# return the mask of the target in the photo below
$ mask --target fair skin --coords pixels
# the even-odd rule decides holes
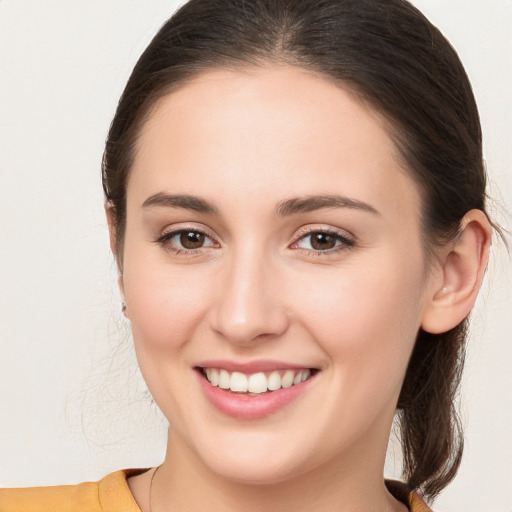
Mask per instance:
[[[287,66],[269,65],[255,69],[207,71],[158,102],[141,131],[127,189],[127,221],[120,284],[132,330],[139,364],[152,395],[170,423],[167,455],[153,482],[151,511],[221,511],[406,511],[386,490],[382,476],[388,437],[404,375],[418,329],[442,332],[460,323],[474,302],[487,259],[489,226],[482,212],[472,211],[464,218],[461,238],[437,252],[435,265],[426,261],[420,227],[420,192],[402,166],[381,119],[341,88],[310,72]],[[225,413],[209,399],[203,388],[211,386],[203,373],[211,360],[213,366],[274,365],[281,374],[291,368],[311,371],[294,399],[255,417]],[[143,512],[149,511],[149,487],[152,471],[130,479],[129,486]],[[115,228],[109,215],[112,245],[115,251]]]

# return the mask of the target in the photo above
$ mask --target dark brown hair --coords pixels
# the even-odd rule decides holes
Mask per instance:
[[[350,91],[381,114],[386,120],[405,167],[416,182],[422,194],[422,226],[427,256],[436,245],[445,243],[457,235],[462,217],[471,209],[485,210],[485,192],[486,180],[482,156],[481,131],[477,109],[469,81],[457,54],[440,32],[415,8],[404,0],[191,0],[178,10],[163,26],[139,59],[123,93],[108,135],[103,162],[103,185],[106,199],[116,224],[117,256],[121,269],[126,211],[126,188],[138,133],[150,110],[158,99],[207,69],[278,63],[289,64],[315,71]],[[411,487],[421,490],[431,500],[454,478],[461,459],[463,438],[454,403],[463,364],[466,329],[466,321],[447,333],[435,335],[419,331],[397,406],[404,457],[404,476]]]

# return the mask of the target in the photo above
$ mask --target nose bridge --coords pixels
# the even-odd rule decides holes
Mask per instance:
[[[265,251],[251,243],[238,248],[226,257],[223,270],[219,276],[217,300],[213,308],[214,312],[212,322],[213,329],[232,343],[243,344],[250,344],[257,339],[267,336],[276,336],[284,332],[287,327],[287,316],[278,285],[278,270],[272,259]]]

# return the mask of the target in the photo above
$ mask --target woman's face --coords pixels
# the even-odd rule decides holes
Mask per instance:
[[[326,467],[380,472],[398,395],[430,290],[420,234],[420,197],[417,189],[400,164],[394,147],[379,117],[338,86],[302,69],[280,65],[236,71],[214,70],[203,74],[158,102],[141,132],[127,190],[127,221],[121,282],[140,366],[151,393],[170,422],[170,442],[209,470],[237,481],[267,483],[280,481]]]

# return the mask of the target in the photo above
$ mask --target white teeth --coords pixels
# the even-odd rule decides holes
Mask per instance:
[[[295,375],[293,371],[291,370],[287,370],[283,376],[282,379],[282,387],[285,388],[291,387],[293,384],[294,379]]]
[[[280,372],[274,371],[269,375],[267,384],[268,390],[272,391],[277,390],[281,388],[281,377],[279,373]]]
[[[238,392],[247,392],[248,388],[248,382],[247,378],[243,373],[237,372],[233,372],[231,375],[229,387],[231,391]]]
[[[213,386],[218,386],[219,382],[219,371],[216,369],[209,369],[209,373],[210,371],[209,375],[207,370],[207,377]]]
[[[281,388],[287,388],[301,383],[310,377],[311,371],[307,369],[297,371],[291,370],[287,370],[284,372],[274,371],[267,375],[263,372],[259,372],[248,376],[240,372],[235,372],[231,373],[223,369],[207,368],[202,370],[210,383],[223,389],[238,392],[254,394],[260,394],[269,391],[275,391]]]
[[[223,389],[229,389],[230,387],[230,374],[225,370],[220,370],[219,377],[219,381],[218,386]]]
[[[267,391],[267,385],[268,387],[267,379],[264,373],[261,372],[251,375],[248,380],[248,391],[252,393],[263,393]]]

